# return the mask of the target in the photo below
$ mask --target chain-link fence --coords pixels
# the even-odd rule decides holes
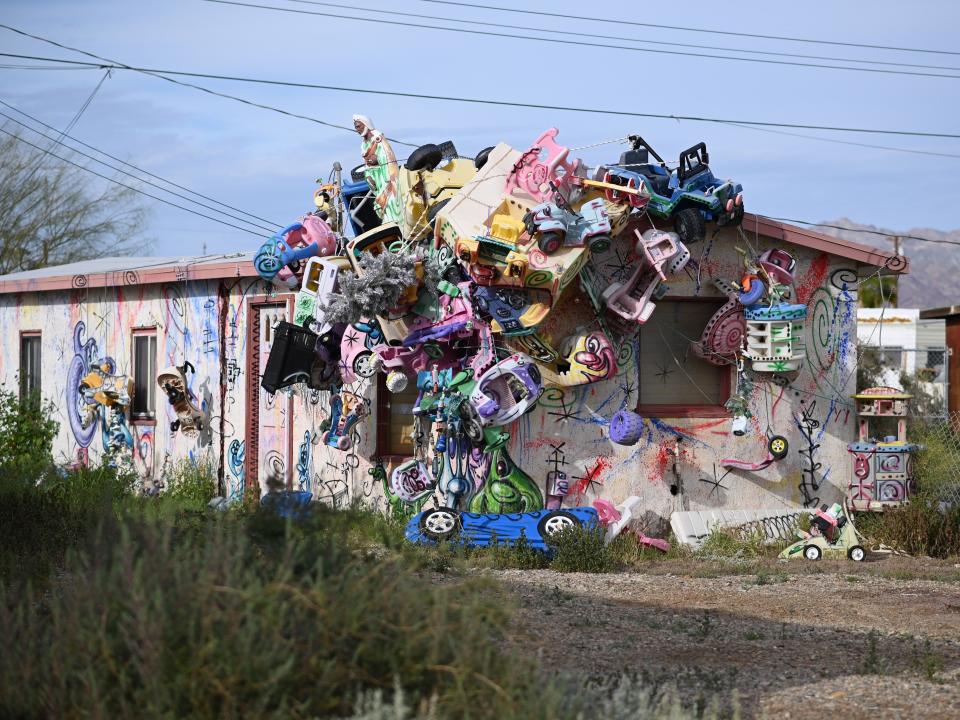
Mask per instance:
[[[960,506],[960,412],[954,412],[937,419],[929,419],[922,427],[917,438],[923,447],[918,453],[916,463],[917,482],[921,492],[931,492],[942,502]]]
[[[941,346],[911,348],[886,345],[881,347],[864,345],[861,349],[858,366],[858,390],[880,385],[897,387],[914,396],[910,403],[910,416],[931,419],[946,418],[948,414],[948,364],[952,361],[949,348]]]

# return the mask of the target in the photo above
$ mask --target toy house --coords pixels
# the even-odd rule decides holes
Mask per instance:
[[[848,451],[854,456],[853,474],[848,489],[848,498],[854,510],[878,512],[905,504],[913,490],[913,472],[911,456],[919,447],[906,441],[906,417],[908,413],[908,401],[912,396],[892,387],[874,387],[852,396],[856,402],[859,428],[858,441],[848,445]],[[870,418],[897,417],[897,434],[878,440],[870,436]]]

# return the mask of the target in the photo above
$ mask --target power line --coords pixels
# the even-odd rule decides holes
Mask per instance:
[[[190,213],[259,237],[268,237],[263,234],[196,211],[152,194],[130,185],[125,184],[54,153],[48,151],[48,155],[77,168],[115,184],[151,198],[158,201]],[[43,151],[41,147],[19,136],[0,127],[0,131],[20,142],[30,146],[38,150]]]
[[[221,97],[264,109],[329,127],[356,133],[355,129],[351,126],[340,125],[309,116],[303,115],[235,96],[230,95],[197,85],[162,75],[148,69],[133,67],[77,48],[0,23],[0,27],[25,37],[33,39],[101,61],[98,67],[129,70],[154,76],[174,84],[192,88],[212,95]],[[41,58],[0,52],[0,56],[17,57],[39,60],[52,60],[77,65],[78,61],[60,60],[53,58]],[[410,147],[418,147],[418,145],[393,138],[387,137],[391,142]],[[173,74],[188,75],[187,73],[168,72],[167,75]]]
[[[661,119],[734,125],[738,124],[762,127],[773,127],[871,134],[960,139],[960,134],[819,125],[717,118],[702,116],[651,113],[506,101],[383,90],[253,78],[205,73],[138,67],[118,63],[95,66],[105,68],[127,70],[144,73],[209,93],[341,129],[347,128],[239,98],[171,78],[166,75],[194,77],[257,84],[409,98],[487,105],[630,117]],[[90,53],[72,48],[26,33],[20,33],[93,57],[97,57]],[[49,61],[58,59],[5,53],[0,55]],[[59,60],[69,64],[96,65],[79,61]],[[405,143],[389,138],[392,142],[415,147],[412,143]],[[0,28],[10,29],[7,25],[0,24]]]
[[[419,0],[428,3],[543,16],[620,25],[638,26],[681,31],[772,40],[781,40],[793,42],[906,52],[925,53],[947,55],[960,55],[960,52],[921,48],[913,48],[817,39],[739,32],[684,26],[677,26],[644,22],[574,15],[477,4],[447,0]]]
[[[830,56],[825,56],[750,49],[653,40],[587,32],[577,29],[573,34],[583,37],[625,41],[646,44],[741,53],[794,58],[846,62],[897,67],[960,71],[960,66],[943,66]],[[539,33],[570,35],[571,31],[476,20],[454,18],[417,13],[388,10],[315,0],[285,0],[293,3],[371,12],[404,17],[409,17],[517,30],[528,30]]]
[[[455,28],[396,20],[364,17],[240,2],[233,0],[200,0],[205,2],[288,13],[326,17],[337,19],[432,30],[472,35],[518,39],[523,41],[598,48],[625,50],[635,52],[716,59],[763,64],[873,73],[879,74],[917,76],[960,80],[960,75],[953,75],[913,71],[833,65],[755,58],[750,58],[673,50],[666,50],[553,38],[460,28]]]
[[[268,220],[222,202],[157,175],[82,141],[64,132],[63,136],[80,145],[101,154],[137,171],[192,194],[215,203],[221,206],[266,223],[272,227],[265,227],[224,211],[219,208],[210,206],[174,192],[131,174],[74,148],[69,149],[124,174],[152,185],[162,190],[242,222],[270,231],[281,224]],[[55,132],[61,132],[56,128],[1,99],[0,104],[44,127]],[[11,120],[38,133],[38,131],[4,113],[0,112],[0,116],[6,117]]]

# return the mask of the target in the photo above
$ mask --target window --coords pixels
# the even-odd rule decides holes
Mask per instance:
[[[377,413],[377,453],[382,456],[413,456],[415,447],[413,439],[414,425],[413,409],[416,404],[418,395],[415,378],[411,378],[403,391],[391,393],[386,387],[382,374],[378,374]]]
[[[133,342],[133,370],[134,390],[131,411],[134,420],[151,420],[155,418],[155,400],[157,369],[156,365],[157,349],[157,339],[155,329],[145,331],[134,331]]]
[[[880,348],[879,361],[884,367],[898,372],[903,369],[903,348],[899,346],[884,346]]]
[[[708,321],[723,304],[724,300],[712,298],[691,299],[665,299],[658,302],[656,309],[648,322],[641,326],[639,341],[639,403],[638,412],[669,417],[722,417],[728,414],[723,405],[730,395],[731,369],[706,362],[695,355],[690,346],[692,341],[699,340]]]
[[[41,391],[41,337],[39,332],[21,333],[20,346],[20,370],[19,374],[20,386],[20,398],[23,402],[35,393],[39,395]]]

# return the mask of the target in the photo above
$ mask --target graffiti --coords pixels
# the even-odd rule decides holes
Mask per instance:
[[[311,451],[312,447],[311,440],[311,432],[307,430],[299,447],[297,467],[298,490],[307,492],[311,492],[310,481],[311,459]]]
[[[567,475],[561,468],[567,464],[562,448],[567,444],[563,441],[557,445],[550,443],[551,450],[547,462],[554,467],[547,473],[546,484],[546,508],[551,509],[558,509],[562,506],[563,498],[570,493],[570,485]]]
[[[232,485],[228,498],[230,502],[240,501],[243,497],[244,491],[245,467],[245,443],[238,439],[233,439],[230,444],[228,449],[227,460],[229,470],[235,481]]]
[[[81,381],[87,375],[98,353],[96,340],[89,338],[84,341],[85,325],[83,321],[78,321],[74,329],[74,356],[68,369],[66,388],[66,404],[69,423],[76,442],[82,448],[88,448],[96,432],[96,420],[89,407],[94,404],[92,399],[88,400],[81,391]]]
[[[722,484],[723,479],[732,471],[728,469],[717,479],[717,470],[716,463],[713,463],[712,470],[712,479],[704,478],[699,478],[699,482],[704,483],[710,487],[708,498],[713,497],[715,493],[719,500],[720,497],[720,490],[728,490],[728,488]]]
[[[579,504],[586,493],[591,490],[598,495],[603,484],[601,477],[603,473],[611,467],[611,463],[609,459],[605,457],[598,457],[590,468],[581,476],[576,476],[572,479],[575,481],[570,488],[570,494],[576,496],[576,502]]]
[[[799,487],[804,507],[814,507],[820,504],[820,497],[811,494],[819,490],[822,481],[816,476],[822,465],[816,459],[816,452],[820,446],[819,440],[822,436],[823,430],[815,436],[815,432],[820,428],[820,422],[812,417],[816,404],[815,400],[807,406],[802,408],[800,416],[793,419],[807,445],[798,451],[804,461],[804,465],[801,469],[801,481]]]
[[[479,461],[475,463],[478,468],[487,467],[486,475],[479,478],[475,475],[475,479],[482,479],[483,487],[469,502],[469,511],[476,513],[505,513],[526,512],[543,508],[543,498],[539,489],[530,476],[523,471],[509,456],[505,448],[498,448],[482,455],[489,455],[487,462]]]

